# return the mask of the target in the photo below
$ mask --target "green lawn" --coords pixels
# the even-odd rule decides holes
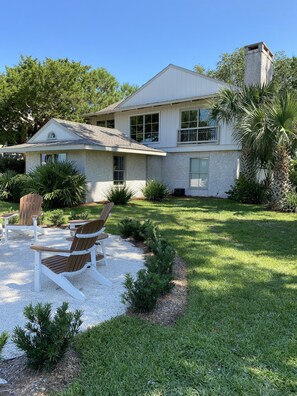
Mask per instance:
[[[296,325],[297,321],[297,215],[269,212],[260,207],[236,204],[230,201],[214,199],[175,199],[161,204],[135,201],[126,206],[116,206],[108,223],[108,231],[116,233],[118,221],[126,217],[141,219],[151,218],[162,230],[188,264],[189,295],[187,313],[171,328],[153,325],[141,320],[125,317],[119,317],[96,327],[78,337],[77,346],[82,356],[83,368],[81,376],[63,395],[144,395],[148,396],[207,395],[297,395]],[[100,212],[101,206],[91,208],[94,215]]]

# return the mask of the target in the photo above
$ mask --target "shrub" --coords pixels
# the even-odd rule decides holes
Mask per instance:
[[[11,180],[9,187],[9,192],[11,201],[15,202],[19,202],[21,197],[25,195],[26,194],[26,190],[30,182],[30,178],[28,175],[22,174],[16,174]]]
[[[155,180],[149,180],[146,185],[142,190],[144,196],[147,200],[156,201],[161,201],[168,197],[170,193],[166,185],[163,183],[159,181]]]
[[[267,187],[264,182],[248,181],[245,177],[241,175],[236,181],[234,186],[232,186],[230,190],[226,192],[228,198],[238,202],[252,204],[259,204],[267,202],[269,198]]]
[[[72,220],[85,220],[89,219],[90,215],[90,212],[86,210],[85,210],[81,212],[77,212],[71,211],[70,214],[69,219]]]
[[[134,193],[132,189],[128,187],[124,186],[111,186],[107,191],[105,195],[108,201],[113,202],[114,202],[115,205],[120,204],[127,204],[129,200],[133,197]]]
[[[151,221],[152,220],[145,220],[145,221],[141,223],[140,221],[133,219],[123,219],[119,224],[119,232],[122,237],[125,238],[133,237],[133,239],[137,242],[142,242],[150,238],[151,238],[154,233],[154,229],[156,228]]]
[[[13,340],[17,347],[25,352],[28,359],[28,363],[32,368],[37,369],[45,368],[49,369],[53,368],[62,357],[78,332],[79,328],[82,323],[81,318],[82,312],[78,310],[72,313],[68,311],[68,303],[64,302],[57,310],[52,319],[51,304],[43,304],[39,303],[34,306],[31,304],[24,308],[24,316],[29,320],[23,329],[18,326],[14,329],[13,336]]]
[[[13,171],[18,174],[23,174],[25,171],[25,161],[23,157],[21,156],[0,156],[0,173],[3,173],[9,170]]]
[[[127,275],[124,285],[127,291],[122,295],[123,302],[129,303],[134,310],[139,311],[149,311],[153,309],[159,296],[167,292],[173,287],[172,278],[172,268],[175,255],[175,250],[165,239],[161,237],[159,229],[149,220],[142,222],[132,219],[125,219],[120,222],[119,227],[120,233],[122,237],[132,237],[137,241],[145,241],[150,251],[154,252],[154,256],[147,256],[145,262],[146,269],[142,270],[137,273],[137,279],[134,281],[130,274]]]
[[[86,181],[86,177],[78,172],[73,163],[69,162],[60,162],[56,163],[49,163],[37,167],[29,174],[31,181],[27,192],[36,193],[43,196],[44,200],[44,204],[43,205],[45,209],[51,209],[61,207],[72,207],[84,202],[86,197],[87,188]]]
[[[65,219],[63,210],[57,209],[52,211],[47,211],[45,214],[45,219],[47,220],[55,226],[59,226],[65,223]]]
[[[295,191],[291,191],[286,194],[284,199],[282,201],[281,205],[281,209],[286,212],[297,212],[297,194]]]
[[[122,299],[123,303],[128,303],[133,310],[140,312],[146,312],[150,311],[155,307],[158,297],[162,294],[164,289],[163,280],[156,274],[143,269],[143,270],[138,271],[136,280],[134,280],[130,274],[127,274],[124,284],[126,292],[122,294]]]
[[[0,175],[0,200],[7,200],[15,202],[19,202],[20,198],[24,195],[30,179],[28,175],[20,174],[16,174],[16,171],[9,170]]]
[[[0,362],[2,358],[2,351],[9,337],[8,333],[6,332],[2,332],[0,335]]]

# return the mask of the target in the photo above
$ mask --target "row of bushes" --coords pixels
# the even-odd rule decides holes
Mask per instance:
[[[131,274],[127,274],[124,284],[126,291],[122,296],[122,301],[129,304],[133,310],[140,312],[147,312],[152,310],[155,306],[158,298],[162,295],[166,294],[173,286],[172,279],[172,268],[176,253],[174,249],[167,240],[162,237],[158,228],[149,220],[142,222],[132,219],[125,219],[119,223],[119,229],[120,235],[124,238],[132,237],[137,242],[144,242],[152,255],[147,255],[145,261],[145,269],[138,271],[136,280],[132,278]]]
[[[83,312],[79,310],[72,312],[68,311],[68,303],[64,302],[56,311],[53,317],[51,310],[51,304],[48,303],[44,304],[39,303],[34,306],[31,304],[24,308],[24,315],[28,321],[24,328],[17,326],[13,332],[12,340],[18,348],[24,351],[28,359],[28,365],[33,368],[38,370],[43,368],[48,369],[52,369],[63,356],[77,334],[82,323],[81,317]],[[8,333],[5,332],[0,335],[0,355],[8,339]]]

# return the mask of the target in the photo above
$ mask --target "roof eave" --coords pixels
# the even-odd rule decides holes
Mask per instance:
[[[201,100],[204,100],[211,99],[217,96],[217,92],[216,94],[203,95],[203,96],[188,98],[182,99],[184,98],[167,101],[149,103],[136,106],[123,107],[115,109],[114,108],[111,112],[99,113],[91,113],[87,115],[88,114],[84,115],[90,117],[95,116],[99,116],[105,114],[110,114],[115,113],[124,112],[132,110],[137,110],[147,108],[151,108],[168,105],[173,105],[181,103],[193,102]]]
[[[111,146],[89,145],[82,145],[84,144],[76,145],[61,145],[51,146],[46,144],[43,146],[40,145],[35,147],[33,146],[30,147],[14,146],[0,148],[0,153],[21,153],[44,152],[54,152],[63,150],[65,151],[82,150],[95,151],[116,152],[136,154],[144,155],[161,156],[166,156],[166,152],[161,151],[157,150],[150,150],[127,148],[123,147]]]

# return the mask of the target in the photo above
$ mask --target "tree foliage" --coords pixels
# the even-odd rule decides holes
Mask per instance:
[[[88,66],[83,65],[79,62],[62,59],[55,60],[47,58],[42,62],[35,58],[22,56],[18,64],[12,67],[6,67],[6,72],[0,75],[0,143],[21,143],[31,136],[52,117],[82,122],[84,113],[97,111],[106,106],[123,98],[132,92],[137,88],[126,83],[120,86],[116,78],[103,68],[92,69]]]
[[[231,53],[222,53],[216,65],[216,69],[207,69],[203,66],[199,64],[194,66],[194,70],[199,73],[221,80],[227,83],[241,87],[244,85],[244,71],[245,61],[244,48],[239,48]],[[275,85],[279,87],[279,89],[293,90],[297,90],[297,57],[293,56],[291,58],[286,55],[284,51],[279,51],[275,53],[274,60],[273,81]]]

